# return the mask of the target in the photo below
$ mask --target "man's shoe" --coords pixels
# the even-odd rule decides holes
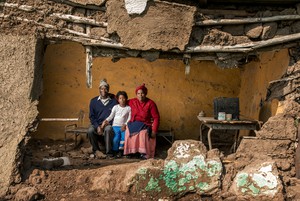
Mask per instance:
[[[92,154],[93,152],[92,147],[87,148],[81,147],[81,152],[85,154]]]
[[[89,158],[95,159],[93,158],[95,158],[95,154],[93,153],[91,154],[90,154]]]
[[[105,159],[106,157],[106,155],[102,153],[102,152],[97,150],[95,153],[96,158],[101,159]]]

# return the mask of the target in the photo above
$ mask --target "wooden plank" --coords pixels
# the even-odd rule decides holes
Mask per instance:
[[[53,123],[53,121],[57,122],[55,121],[77,121],[80,119],[78,118],[41,118],[38,120],[43,121],[49,121],[47,122],[52,121]]]

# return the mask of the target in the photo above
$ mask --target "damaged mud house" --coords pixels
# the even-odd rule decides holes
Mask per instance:
[[[118,0],[0,0],[0,21],[1,93],[0,106],[1,110],[0,159],[0,200],[219,200],[300,200],[300,149],[298,145],[300,105],[300,4],[296,0]],[[41,118],[66,119],[76,119],[80,110],[85,114],[81,122],[84,127],[88,125],[89,100],[98,94],[98,82],[105,77],[109,82],[113,93],[123,89],[133,98],[135,87],[145,82],[149,91],[148,96],[157,103],[161,117],[161,129],[172,129],[176,139],[164,158],[119,163],[117,159],[105,166],[107,159],[100,160],[98,166],[81,165],[49,169],[36,165],[33,155],[54,151],[45,141],[58,145],[64,138],[65,125],[75,122],[57,121],[43,122]],[[212,149],[209,149],[208,140],[199,141],[199,130],[200,122],[197,117],[200,111],[204,111],[208,117],[214,115],[213,100],[217,97],[238,97],[240,117],[261,122],[261,127],[257,132],[241,131],[236,144],[236,151],[227,152],[222,146],[221,136],[232,136],[230,132],[218,130],[212,133]],[[65,152],[62,148],[61,154],[75,160],[71,153],[79,149],[71,145]],[[74,135],[67,135],[68,143],[73,143]],[[208,128],[203,128],[203,136],[207,136]],[[80,141],[85,142],[85,135],[79,135]]]

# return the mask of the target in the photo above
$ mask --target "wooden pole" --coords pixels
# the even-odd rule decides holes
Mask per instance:
[[[92,54],[93,56],[92,51],[92,47],[90,46],[85,46],[86,54],[86,83],[88,88],[92,88],[92,69],[93,61]],[[90,25],[86,25],[86,33],[89,37],[91,34],[91,27]],[[86,14],[87,15],[89,15],[89,11],[87,9]]]
[[[256,44],[254,48],[257,49],[273,45],[281,44],[284,43],[289,42],[291,41],[300,39],[300,33],[295,33],[297,34],[292,34],[284,36],[278,37],[263,41],[257,42],[254,43]]]
[[[0,6],[3,7],[14,8],[18,8],[16,9],[22,10],[28,12],[32,12],[37,10],[34,8],[34,7],[26,5],[21,5],[10,3],[6,3],[0,2]]]
[[[40,23],[33,20],[30,20],[25,18],[15,17],[14,19],[18,20],[19,21],[30,22],[43,27],[50,29],[58,30],[58,28],[56,26],[49,24]],[[78,32],[70,29],[65,28],[61,28],[63,29],[59,29],[63,32],[71,33],[72,34],[86,38],[88,41],[88,39],[92,39],[91,36],[85,33]],[[113,41],[111,39],[102,37],[99,37],[100,41],[104,41],[109,43],[113,43]],[[11,17],[8,15],[0,14],[0,18],[6,18]]]
[[[245,53],[251,51],[252,49],[248,47],[240,47],[240,45],[230,46],[206,46],[202,45],[204,46],[190,47],[189,46],[185,52],[186,53],[192,53],[209,52],[243,52]]]
[[[54,13],[49,16],[51,16],[67,21],[77,23],[86,24],[96,26],[103,27],[107,27],[107,23],[105,22],[97,22],[96,20],[87,18],[85,17],[80,17],[72,15],[58,13]]]
[[[83,38],[81,37],[69,36],[57,34],[54,34],[46,33],[46,37],[49,39],[70,40],[68,41],[71,41],[78,42],[84,45],[97,46],[107,47],[117,49],[125,49],[122,44],[118,43],[111,43],[99,40],[93,39]]]
[[[230,25],[243,24],[258,23],[273,22],[277,21],[294,20],[298,20],[300,19],[300,15],[281,15],[283,16],[278,16],[259,18],[253,18],[235,19],[216,19],[200,21],[195,23],[195,25],[200,26],[204,26],[223,25]]]
[[[93,63],[92,52],[92,47],[90,46],[85,46],[86,54],[86,83],[88,88],[92,88],[92,67]]]
[[[72,2],[74,1],[64,0],[49,0],[55,2],[69,5],[75,7],[79,7],[87,9],[95,10],[106,11],[106,8],[102,6],[106,3],[106,0],[99,0],[99,3],[97,5],[85,4],[85,5],[78,3]]]
[[[49,16],[55,17],[66,21],[77,23],[86,24],[102,27],[107,27],[107,23],[105,22],[97,22],[96,20],[88,18],[71,15],[59,13],[54,13]],[[44,13],[45,12],[37,11],[35,7],[25,5],[21,5],[9,3],[0,3],[0,6],[4,7],[15,8],[28,12],[31,12],[36,11],[40,13]]]
[[[107,23],[105,22],[97,22],[96,20],[84,17],[74,16],[76,15],[70,15],[59,13],[53,13],[49,16],[55,17],[59,19],[71,22],[83,24],[87,24],[100,27],[107,27]],[[35,8],[31,6],[14,4],[10,3],[0,3],[0,6],[4,7],[15,8],[28,12],[30,12],[37,11],[36,8]],[[43,12],[39,11],[37,12],[43,13],[45,12]]]
[[[106,9],[103,5],[105,4],[106,0],[102,0],[102,4],[101,2],[98,6],[96,5],[88,5],[90,4],[85,5],[77,3],[74,3],[70,1],[64,0],[49,0],[54,2],[66,4],[75,7],[79,7],[87,9],[103,11],[104,11],[105,13]],[[14,8],[18,8],[20,10],[26,11],[28,12],[37,11],[35,7],[26,5],[21,5],[12,3],[8,3],[0,2],[0,6],[5,7]]]
[[[206,52],[243,52],[245,53],[270,46],[281,44],[300,39],[300,33],[295,33],[297,34],[292,34],[275,38],[270,39],[268,40],[255,42],[240,44],[232,46],[203,46],[191,47],[187,48],[186,53]]]

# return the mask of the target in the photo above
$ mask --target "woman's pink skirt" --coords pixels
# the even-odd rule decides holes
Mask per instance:
[[[124,155],[137,153],[138,152],[142,154],[146,154],[145,157],[148,158],[154,158],[155,152],[156,142],[156,138],[149,138],[147,130],[142,130],[137,134],[130,137],[130,134],[128,129],[127,127],[125,134],[124,154]]]

